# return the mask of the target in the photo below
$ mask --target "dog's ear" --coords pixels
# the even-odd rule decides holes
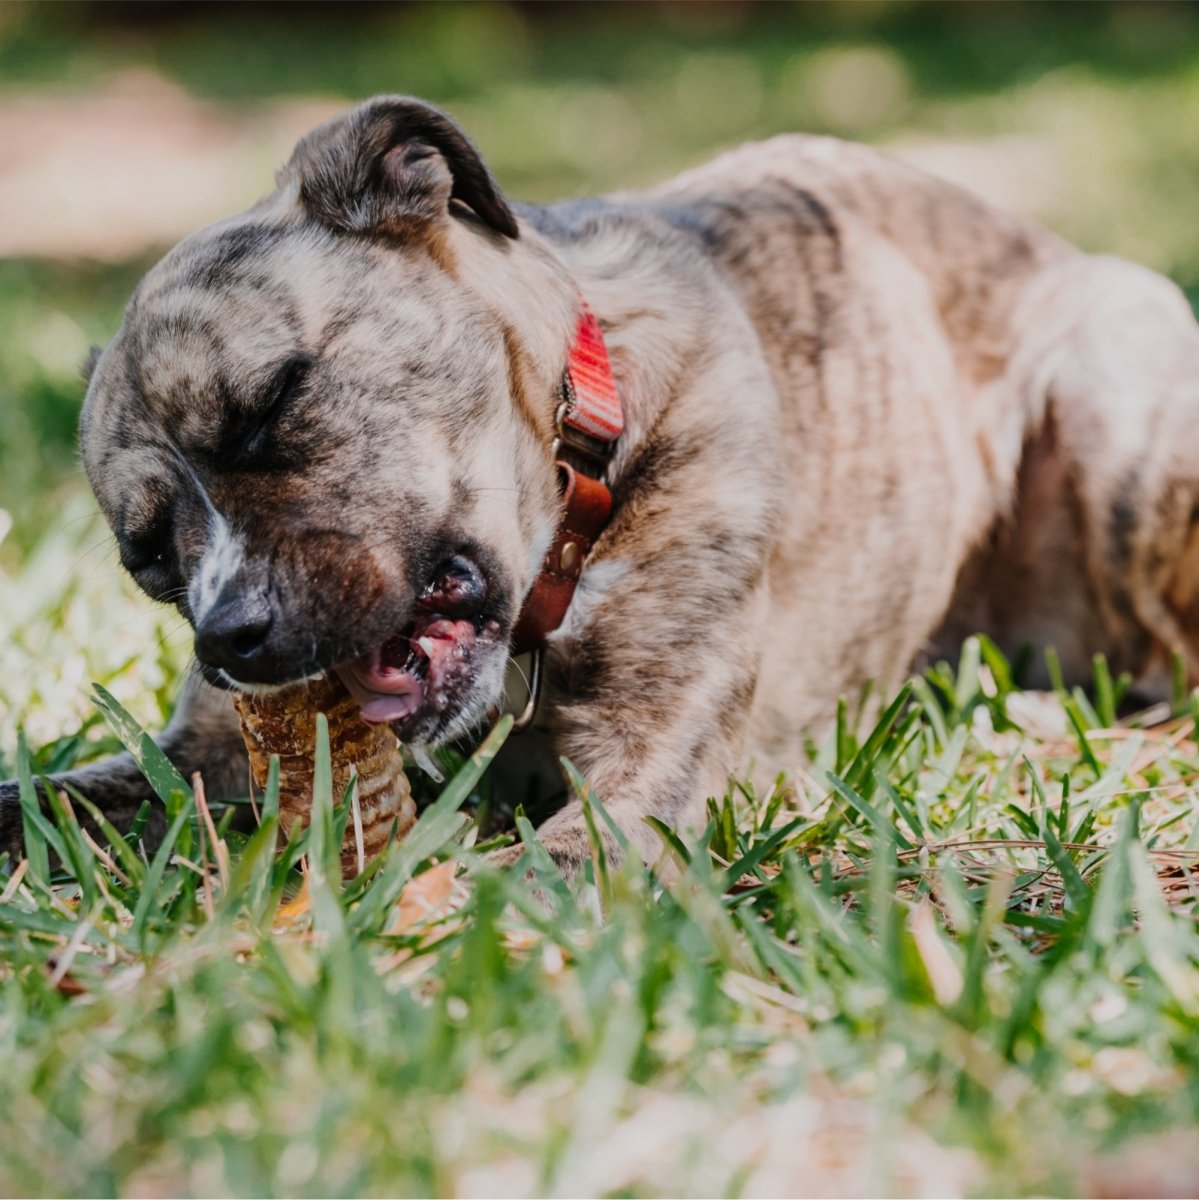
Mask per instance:
[[[476,149],[458,125],[443,112],[412,98],[397,96],[378,97],[319,127],[300,141],[280,180],[298,179],[300,200],[314,218],[331,228],[346,232],[404,234],[449,216],[452,201],[466,206],[493,231],[510,238],[518,237],[517,221]]]
[[[102,353],[102,347],[92,345],[80,367],[80,371],[85,386],[89,386]]]

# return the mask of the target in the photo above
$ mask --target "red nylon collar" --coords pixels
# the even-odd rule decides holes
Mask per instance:
[[[623,409],[598,321],[584,300],[581,309],[562,384],[562,399],[556,414],[556,437],[553,447],[562,493],[562,517],[538,577],[525,602],[513,636],[512,653],[517,655],[542,648],[547,637],[562,624],[588,554],[611,515],[613,500],[603,475],[624,425]]]
[[[610,455],[613,443],[622,433],[624,424],[623,409],[598,321],[585,301],[581,301],[581,310],[563,381],[565,411],[559,411],[558,423],[605,444]]]

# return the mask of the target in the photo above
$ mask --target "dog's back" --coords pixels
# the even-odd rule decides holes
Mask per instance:
[[[683,395],[673,416],[680,437],[709,423],[704,403],[735,409],[749,423],[768,406],[777,456],[748,464],[731,452],[705,489],[756,494],[778,491],[779,522],[770,561],[769,652],[764,658],[752,723],[755,757],[781,761],[793,753],[799,728],[827,719],[839,697],[871,678],[893,683],[907,671],[950,601],[959,565],[1010,502],[1035,399],[1027,385],[1031,356],[1018,352],[1028,335],[1024,314],[1039,277],[1078,253],[1047,232],[997,212],[968,194],[865,147],[819,137],[787,136],[741,147],[650,192],[550,208],[539,224],[594,270],[606,251],[623,281],[639,270],[666,282],[637,289],[627,306],[653,307],[661,322],[705,307],[712,338],[727,332],[733,307],[749,318],[772,384],[768,392],[748,386],[705,398]],[[717,280],[696,266],[695,259],[718,266]],[[620,354],[624,331],[619,321],[613,338]]]

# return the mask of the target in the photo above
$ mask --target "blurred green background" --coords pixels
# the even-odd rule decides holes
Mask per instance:
[[[446,105],[471,130],[509,193],[531,200],[652,182],[740,140],[801,128],[868,140],[1049,224],[1086,247],[1129,256],[1170,274],[1194,296],[1199,293],[1199,140],[1199,8],[1189,4],[776,3],[508,4],[8,3],[0,3],[0,486],[0,569],[14,571],[83,488],[74,460],[74,431],[82,388],[77,369],[91,343],[103,343],[116,328],[124,299],[142,270],[164,246],[199,224],[235,210],[269,189],[272,172],[300,133],[330,112],[375,91],[407,91]]]

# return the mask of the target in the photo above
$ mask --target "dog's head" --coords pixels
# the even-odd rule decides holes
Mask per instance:
[[[549,452],[556,388],[568,351],[574,304],[569,280],[552,254],[518,223],[471,143],[444,114],[408,98],[384,96],[328,123],[301,141],[272,194],[249,211],[187,238],[147,275],[129,303],[122,328],[95,365],[80,426],[85,470],[118,541],[122,562],[147,594],[178,606],[196,629],[196,655],[209,677],[242,687],[274,686],[337,667],[371,720],[392,722],[405,741],[441,741],[476,722],[501,691],[509,635],[555,526],[558,503]]]

